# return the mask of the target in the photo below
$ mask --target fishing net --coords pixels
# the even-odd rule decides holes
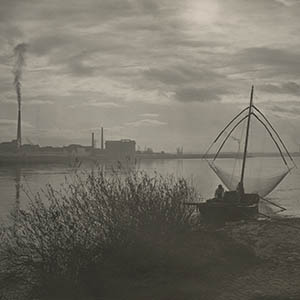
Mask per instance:
[[[259,109],[252,105],[254,89],[252,85],[251,94],[250,106],[239,113],[228,123],[211,144],[204,157],[211,151],[215,153],[212,157],[212,161],[209,162],[210,167],[229,190],[236,190],[238,184],[242,179],[244,187],[245,193],[256,193],[263,197],[272,192],[291,170],[289,163],[296,165],[279,135],[270,122]],[[274,153],[274,145],[280,155],[281,161],[284,165],[285,169],[278,173],[282,166],[277,165],[276,155]],[[221,168],[214,163],[217,158],[222,158],[223,167]],[[227,163],[231,163],[230,171],[223,166]],[[258,168],[255,168],[255,161],[258,162]],[[219,155],[222,149],[223,156]],[[234,150],[238,146],[236,154]],[[274,172],[277,172],[275,176]]]
[[[253,177],[248,176],[245,178],[244,187],[246,193],[256,193],[263,197],[264,197],[274,190],[279,183],[283,180],[290,170],[288,170],[267,178]],[[231,174],[229,172],[225,171],[221,168],[210,162],[209,165],[215,173],[223,183],[229,190],[236,190],[238,184],[240,180],[240,176]]]

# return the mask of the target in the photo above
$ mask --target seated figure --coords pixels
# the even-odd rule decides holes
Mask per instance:
[[[218,200],[223,200],[224,194],[224,189],[222,185],[220,184],[219,184],[215,192],[215,199]]]

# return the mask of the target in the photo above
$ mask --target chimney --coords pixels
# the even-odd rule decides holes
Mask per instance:
[[[101,150],[104,150],[104,140],[103,127],[101,127]]]
[[[17,129],[17,146],[18,150],[20,148],[22,144],[21,133],[21,104],[19,101],[18,106],[18,112]]]
[[[92,143],[91,146],[93,150],[95,147],[95,141],[94,136],[94,132],[92,132]]]

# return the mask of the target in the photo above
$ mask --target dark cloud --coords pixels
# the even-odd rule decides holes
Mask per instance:
[[[29,42],[29,47],[30,45],[29,51],[31,51],[34,55],[38,55],[40,56],[45,55],[49,55],[52,51],[53,50],[67,45],[68,44],[72,44],[73,40],[74,41],[75,37],[70,34],[60,34],[58,35],[51,32],[49,35],[39,36],[35,39]]]
[[[288,106],[283,104],[284,105],[271,105],[268,109],[276,113],[285,114],[295,117],[300,118],[300,102],[299,105],[292,105]]]
[[[240,51],[239,55],[242,61],[248,62],[251,61],[255,64],[261,64],[274,66],[281,65],[279,66],[285,65],[300,64],[300,53],[294,52],[287,49],[282,49],[266,47],[253,47],[251,48],[247,48]]]
[[[0,23],[2,23],[7,22],[12,20],[14,15],[14,11],[16,7],[21,1],[19,0],[1,0],[0,19]]]
[[[160,1],[158,0],[100,0],[102,1],[94,0],[88,0],[84,1],[78,0],[61,1],[57,0],[52,0],[37,6],[39,13],[37,18],[49,20],[54,19],[60,21],[71,22],[84,27],[97,22],[101,24],[105,22],[110,22],[119,19],[124,19],[141,15],[158,15],[163,2],[171,2],[167,0]],[[175,3],[178,0],[174,0]]]
[[[266,84],[258,86],[258,88],[262,91],[275,94],[286,94],[298,96],[300,95],[300,85],[294,82],[285,82],[287,83],[283,83],[280,85],[270,84]]]
[[[224,76],[212,71],[207,70],[203,70],[200,66],[196,67],[191,65],[184,65],[178,64],[178,65],[162,68],[151,68],[145,71],[144,73],[147,78],[152,80],[159,81],[165,84],[169,84],[174,85],[189,83],[196,82],[210,82],[213,80],[217,80],[224,79]]]
[[[219,101],[222,99],[222,95],[228,94],[227,93],[226,89],[216,88],[202,88],[186,87],[184,88],[178,89],[176,92],[175,97],[178,101],[187,103],[190,102],[202,102],[215,101]]]
[[[292,51],[288,49],[282,49],[266,47],[254,47],[250,48],[247,48],[240,51],[235,55],[233,59],[233,63],[240,69],[245,71],[254,69],[258,67],[262,68],[257,70],[267,76],[278,76],[291,75],[300,76],[300,53],[296,51]]]
[[[142,0],[140,1],[135,1],[136,4],[140,10],[144,13],[148,13],[153,15],[157,15],[158,14],[160,9],[159,5],[159,1],[155,0]]]
[[[183,35],[184,36],[179,37],[176,39],[170,37],[166,37],[165,42],[167,44],[173,46],[196,49],[201,48],[206,48],[210,49],[211,54],[212,50],[216,47],[224,47],[227,43],[223,41],[222,42],[218,41],[208,40],[203,40],[194,38],[192,39],[187,37]]]
[[[83,60],[79,59],[81,58],[77,56],[78,57],[73,57],[72,60],[71,58],[67,64],[67,70],[69,70],[73,76],[93,76],[96,70],[94,66],[90,66],[85,64]]]

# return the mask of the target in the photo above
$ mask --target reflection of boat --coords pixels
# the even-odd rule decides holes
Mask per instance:
[[[273,190],[285,177],[291,170],[289,163],[295,164],[285,145],[277,132],[265,116],[253,103],[253,93],[254,89],[252,85],[250,100],[250,105],[233,118],[219,134],[213,142],[204,157],[211,168],[228,189],[221,200],[217,200],[216,198],[210,199],[205,202],[196,204],[203,218],[209,221],[229,221],[253,218],[259,214],[258,205],[260,200],[271,202],[263,198]],[[284,172],[263,180],[259,178],[246,178],[245,174],[246,162],[249,156],[247,152],[248,150],[249,132],[251,119],[253,117],[265,128],[277,148],[286,167]],[[247,122],[246,132],[244,146],[244,150],[242,154],[242,161],[241,172],[238,176],[230,173],[224,170],[215,164],[215,161],[218,157],[224,145],[234,131],[243,121]],[[207,154],[211,149],[222,137],[224,138],[212,160],[207,159]],[[235,189],[239,186],[238,191]]]

